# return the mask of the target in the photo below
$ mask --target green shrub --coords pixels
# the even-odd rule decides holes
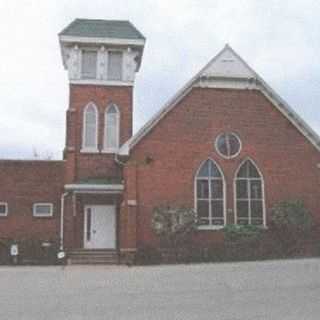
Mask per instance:
[[[262,249],[263,245],[262,239],[264,238],[265,230],[260,227],[247,225],[242,226],[236,225],[230,225],[223,228],[225,241],[224,246],[224,251],[220,254],[220,258],[225,261],[255,260],[259,260],[264,258]]]
[[[41,240],[37,238],[28,238],[26,239],[21,239],[18,241],[19,249],[19,257],[20,263],[25,264],[57,264],[57,255],[59,248],[59,240]]]
[[[271,211],[271,220],[270,218],[271,227],[274,237],[277,239],[278,245],[281,249],[283,256],[291,256],[304,255],[304,250],[303,246],[308,242],[315,224],[311,214],[305,207],[302,201],[296,200],[289,201],[283,201],[273,207]]]
[[[146,246],[144,247],[138,248],[135,255],[134,263],[138,265],[149,265],[160,264],[162,261],[161,253],[157,248],[150,246]]]
[[[228,242],[250,241],[254,241],[260,238],[261,234],[263,230],[261,227],[249,225],[242,225],[244,226],[236,225],[228,225],[223,229],[225,241]]]
[[[218,262],[227,261],[228,259],[227,251],[226,250],[226,246],[224,242],[220,242],[212,245],[208,248],[204,248],[204,250],[202,250],[202,253],[203,261],[214,262]]]
[[[205,258],[204,251],[205,249],[197,247],[198,246],[190,246],[187,251],[187,254],[184,262],[189,263],[198,263],[206,261],[208,261],[209,260]]]
[[[298,200],[294,200],[290,201],[285,201],[281,202],[273,207],[271,213],[271,222],[273,227],[283,230],[286,230],[294,232],[303,233],[310,231],[314,224],[312,216],[308,210],[305,207],[303,202]]]
[[[152,219],[152,229],[158,237],[160,241],[160,248],[171,250],[175,256],[176,262],[187,259],[185,252],[192,244],[192,235],[196,227],[196,215],[193,209],[189,208],[179,207],[176,208],[168,206],[154,207]]]
[[[0,239],[0,265],[7,264],[11,263],[10,262],[10,241],[7,239]]]

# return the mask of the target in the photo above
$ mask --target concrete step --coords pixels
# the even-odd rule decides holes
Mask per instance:
[[[75,259],[73,258],[69,258],[68,260],[68,264],[74,265],[75,264],[88,264],[93,265],[98,264],[113,265],[118,264],[118,263],[117,259],[111,259],[113,260],[105,259],[85,259],[79,258]]]
[[[115,262],[111,262],[97,261],[84,261],[72,260],[70,261],[69,259],[68,264],[71,265],[116,265],[119,263]]]
[[[94,250],[86,249],[77,249],[68,252],[68,264],[118,264],[119,258],[118,254],[116,250],[98,249],[92,249]]]
[[[101,253],[103,252],[97,253],[77,253],[71,252],[67,255],[70,256],[84,256],[88,257],[99,256],[110,257],[117,256],[117,253]]]
[[[74,250],[70,250],[69,253],[82,253],[80,254],[84,253],[85,255],[85,253],[89,254],[100,253],[114,253],[118,252],[114,249],[72,249]]]

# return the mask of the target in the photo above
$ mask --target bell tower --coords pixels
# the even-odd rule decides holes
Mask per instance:
[[[66,161],[66,183],[73,183],[77,181],[102,178],[109,179],[118,179],[121,174],[115,162],[115,157],[121,145],[125,143],[132,135],[133,91],[136,74],[139,70],[143,53],[145,38],[129,21],[76,19],[59,34],[59,38],[64,68],[68,71],[69,86],[70,94],[66,125],[66,144],[64,152],[64,157]]]

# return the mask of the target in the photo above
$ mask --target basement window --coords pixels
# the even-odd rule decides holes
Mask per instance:
[[[51,203],[35,203],[33,206],[33,216],[38,217],[52,217],[53,213],[53,204]]]
[[[7,216],[8,214],[8,204],[5,202],[0,202],[0,216]]]

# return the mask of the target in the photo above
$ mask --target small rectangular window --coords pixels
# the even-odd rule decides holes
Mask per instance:
[[[209,225],[209,201],[205,200],[198,200],[197,207],[198,221],[199,225]]]
[[[211,198],[214,199],[223,199],[223,180],[221,179],[213,179],[215,180],[211,180]]]
[[[0,216],[7,216],[8,214],[8,204],[4,202],[0,202]]]
[[[251,180],[250,183],[250,191],[251,199],[262,199],[262,184],[260,180]]]
[[[108,79],[111,80],[121,80],[122,78],[122,62],[123,58],[122,56],[122,52],[112,51],[110,51],[108,55]]]
[[[237,179],[236,184],[237,190],[236,188],[237,194],[237,198],[240,199],[248,199],[248,180],[244,179]]]
[[[224,213],[223,210],[223,200],[213,200],[215,201],[211,201],[211,211],[212,211],[211,215],[212,219],[219,218],[221,218],[223,224]]]
[[[245,225],[249,224],[249,201],[247,200],[237,200],[237,224],[241,225]]]
[[[95,51],[87,51],[83,50],[82,53],[81,70],[82,78],[85,79],[96,79],[97,77],[97,52]]]
[[[33,205],[33,216],[38,217],[51,217],[53,214],[53,204],[51,203],[37,203]]]
[[[198,181],[197,179],[197,195],[198,199],[208,199],[209,197],[209,187],[208,180],[203,180],[199,179]]]

